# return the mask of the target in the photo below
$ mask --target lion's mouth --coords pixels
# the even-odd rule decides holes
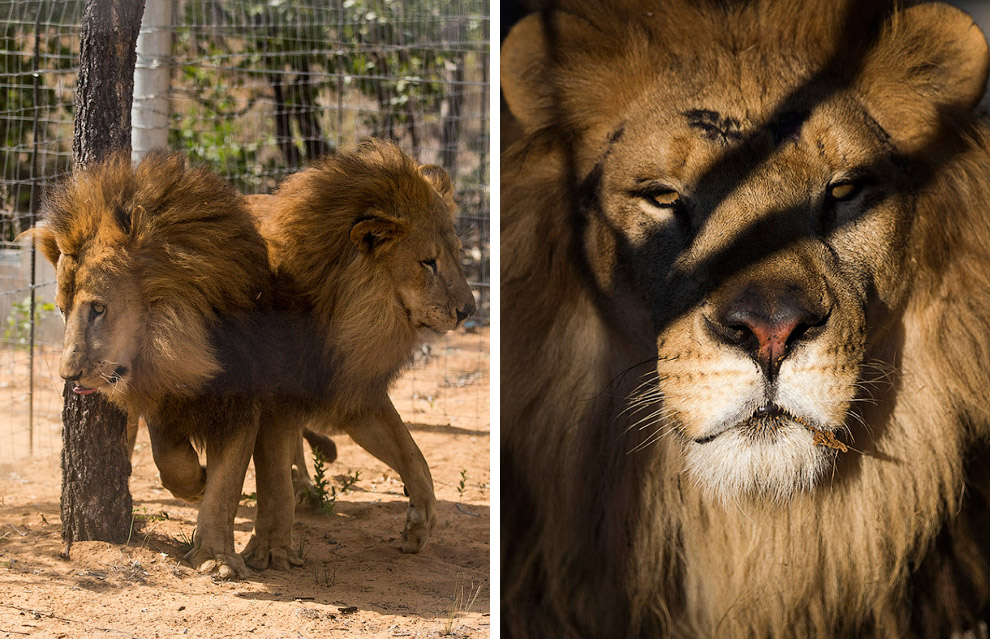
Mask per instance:
[[[778,405],[771,402],[758,408],[748,417],[713,434],[692,440],[698,444],[705,444],[710,442],[730,431],[737,431],[753,442],[762,442],[775,441],[777,437],[786,426],[797,425],[806,428],[814,433],[819,430],[811,426],[804,420],[790,413]]]
[[[73,387],[73,393],[80,395],[89,395],[93,393],[97,392],[98,388],[92,388],[86,387],[78,384]]]
[[[128,373],[129,369],[125,366],[121,365],[116,368],[109,376],[105,376],[107,384],[114,385],[123,380],[124,376]],[[89,395],[98,391],[100,387],[90,387],[76,383],[72,389],[73,393],[80,395]]]

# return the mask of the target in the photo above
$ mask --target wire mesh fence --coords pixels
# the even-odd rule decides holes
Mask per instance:
[[[488,2],[475,0],[146,0],[135,82],[134,139],[135,155],[161,144],[186,152],[192,164],[209,166],[245,193],[269,193],[282,179],[319,156],[347,148],[368,137],[390,138],[419,161],[443,165],[453,177],[460,209],[456,225],[464,245],[464,267],[479,300],[479,312],[467,327],[470,333],[451,336],[418,354],[413,367],[392,393],[406,420],[487,423],[489,232]],[[0,0],[0,319],[4,321],[0,345],[0,464],[60,448],[61,379],[57,375],[62,323],[54,309],[54,270],[15,236],[33,224],[46,187],[69,175],[72,159],[72,103],[77,70],[82,0]]]

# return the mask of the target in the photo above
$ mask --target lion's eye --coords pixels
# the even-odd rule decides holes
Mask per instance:
[[[103,315],[106,310],[106,305],[97,303],[91,303],[91,314],[93,318],[98,317]]]
[[[676,190],[661,190],[643,193],[642,196],[647,202],[659,208],[675,208],[681,203],[681,196]]]
[[[828,197],[834,201],[848,201],[854,199],[860,192],[862,188],[862,183],[858,181],[845,181],[832,184],[828,187]]]
[[[437,263],[435,259],[427,259],[429,260],[424,260],[420,262],[423,266],[429,269],[433,275],[437,275]]]

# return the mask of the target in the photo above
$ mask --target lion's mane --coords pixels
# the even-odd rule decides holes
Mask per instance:
[[[108,265],[123,275],[139,270],[138,284],[146,314],[139,351],[125,397],[116,397],[141,413],[167,394],[178,397],[193,397],[223,369],[211,334],[222,319],[257,309],[271,293],[265,246],[236,190],[206,169],[188,168],[180,153],[152,152],[134,169],[128,154],[119,154],[93,167],[80,171],[49,195],[44,220],[58,247],[41,245],[54,263],[59,253],[81,257],[87,252],[106,251]]]
[[[396,295],[393,284],[383,279],[388,275],[371,267],[367,260],[357,260],[350,234],[353,225],[377,211],[412,226],[430,227],[433,223],[425,217],[437,214],[438,209],[430,205],[438,192],[420,172],[417,163],[393,144],[374,140],[362,144],[354,152],[326,156],[309,168],[287,178],[279,187],[276,196],[252,200],[252,210],[259,219],[262,233],[268,243],[271,268],[278,281],[279,307],[303,312],[319,324],[311,330],[320,345],[322,361],[311,370],[324,378],[302,382],[316,392],[329,382],[332,394],[343,396],[377,386],[384,388],[399,373],[419,339]],[[449,191],[443,196],[450,216],[456,207]]]

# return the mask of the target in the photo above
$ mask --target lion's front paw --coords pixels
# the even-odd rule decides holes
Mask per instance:
[[[401,549],[405,553],[415,553],[420,551],[424,546],[428,538],[436,526],[437,518],[435,503],[427,508],[419,508],[410,503],[407,513],[406,525],[403,531]]]
[[[275,543],[273,538],[256,532],[251,538],[241,555],[249,566],[257,570],[263,570],[269,568],[286,571],[292,566],[300,566],[304,564],[300,553],[291,547],[291,541],[287,543]]]
[[[241,556],[235,553],[215,552],[205,548],[193,548],[183,558],[198,571],[202,573],[212,574],[221,579],[244,579],[249,575],[250,571]]]

